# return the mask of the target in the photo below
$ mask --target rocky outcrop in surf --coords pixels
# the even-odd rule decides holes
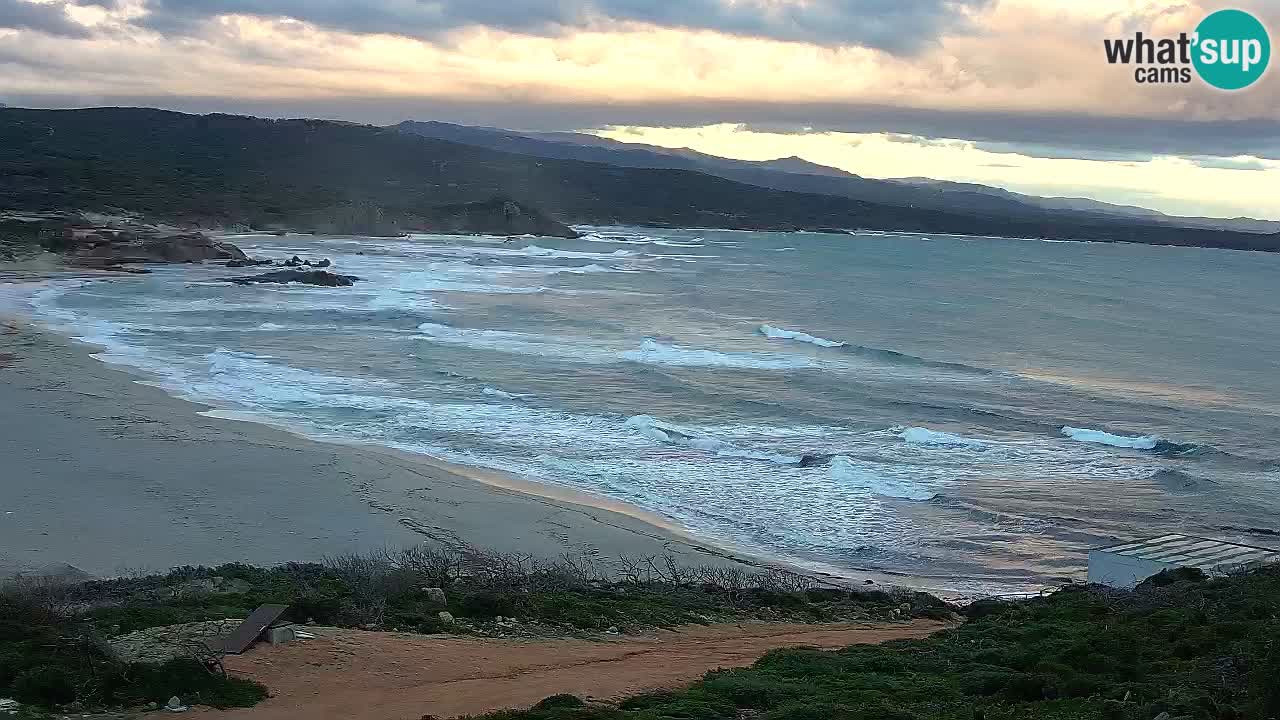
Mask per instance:
[[[212,260],[246,261],[246,255],[233,244],[212,239],[199,232],[167,233],[159,230],[80,227],[71,226],[49,234],[44,238],[43,245],[48,251],[60,253],[73,265],[102,269],[118,269],[121,265],[147,263],[194,263]]]
[[[432,207],[416,228],[429,232],[498,235],[534,235],[577,239],[581,234],[536,209],[502,197],[496,197],[486,201]]]
[[[228,282],[243,285],[266,283],[276,283],[280,284],[297,283],[328,287],[342,287],[351,286],[360,279],[355,276],[337,274],[321,270],[304,271],[298,270],[281,270],[253,276],[229,278]]]

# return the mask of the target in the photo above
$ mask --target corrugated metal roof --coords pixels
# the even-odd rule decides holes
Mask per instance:
[[[1250,563],[1269,563],[1280,562],[1280,551],[1265,548],[1178,534],[1170,534],[1100,549],[1101,552],[1167,563],[1173,565],[1207,568]]]

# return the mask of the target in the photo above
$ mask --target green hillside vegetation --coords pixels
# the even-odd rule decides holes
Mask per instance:
[[[791,649],[771,652],[749,669],[714,671],[687,690],[640,695],[613,706],[587,706],[575,697],[553,696],[532,710],[491,713],[485,720],[1014,720],[1151,720],[1160,716],[1201,720],[1264,720],[1280,717],[1280,567],[1236,577],[1208,580],[1196,571],[1157,576],[1132,593],[1080,587],[1020,602],[983,601],[968,608],[969,622],[922,640],[895,641],[878,646],[853,646],[837,652]]]
[[[287,618],[299,623],[408,632],[543,636],[583,635],[731,621],[885,621],[913,617],[950,617],[950,607],[923,593],[858,592],[820,587],[809,578],[781,571],[681,566],[663,559],[626,559],[606,565],[591,557],[566,557],[553,561],[471,549],[456,551],[418,547],[404,550],[336,557],[321,563],[262,568],[236,564],[210,568],[178,568],[166,574],[60,585],[29,581],[0,584],[0,695],[46,709],[73,703],[82,708],[117,708],[165,701],[175,694],[185,701],[218,706],[252,705],[266,695],[260,685],[205,670],[202,654],[160,665],[131,664],[115,659],[109,649],[111,639],[146,629],[212,620],[245,618],[262,603],[289,604]],[[422,588],[441,588],[446,594],[443,604]],[[519,619],[518,626],[497,624],[498,617]]]
[[[212,225],[244,223],[259,227],[331,230],[351,226],[351,219],[374,218],[376,230],[429,228],[448,223],[439,207],[510,197],[561,222],[785,230],[835,228],[1130,241],[1250,249],[1280,249],[1276,236],[1092,219],[1051,212],[1015,218],[888,205],[839,196],[768,189],[688,170],[620,167],[598,163],[521,155],[406,134],[395,129],[313,120],[271,120],[225,115],[195,116],[156,110],[116,108],[60,111],[0,109],[0,208],[126,210],[157,218]]]

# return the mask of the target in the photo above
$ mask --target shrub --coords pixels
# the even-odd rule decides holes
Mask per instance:
[[[536,711],[547,710],[585,707],[586,703],[578,697],[571,694],[556,694],[543,699],[533,706],[532,710]]]
[[[59,666],[43,665],[22,671],[16,675],[11,684],[12,697],[22,703],[44,707],[52,707],[73,702],[78,697],[71,674]]]

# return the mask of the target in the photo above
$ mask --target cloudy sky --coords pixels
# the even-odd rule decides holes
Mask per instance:
[[[1085,196],[1179,213],[1280,218],[1280,71],[1274,69],[1247,90],[1227,94],[1201,84],[1138,86],[1129,69],[1105,63],[1103,38],[1190,32],[1207,12],[1229,6],[1251,11],[1280,37],[1280,0],[593,0],[0,0],[0,102],[16,106],[148,105],[189,111],[325,117],[383,124],[409,119],[429,119],[536,130],[584,130],[617,138],[755,160],[794,155],[870,177],[921,176],[988,183],[1036,194]]]

